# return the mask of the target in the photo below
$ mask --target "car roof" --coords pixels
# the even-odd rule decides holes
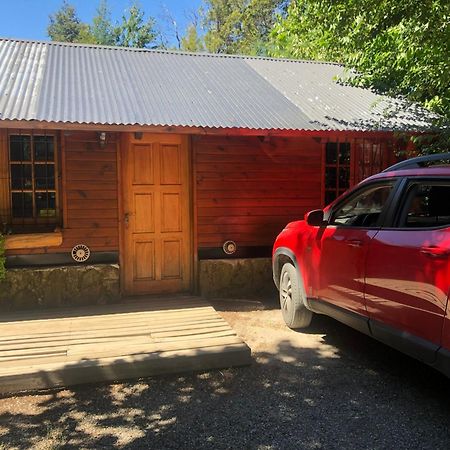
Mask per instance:
[[[363,181],[364,183],[368,181],[379,180],[398,177],[443,177],[450,177],[450,166],[435,166],[433,167],[408,169],[389,171],[380,173],[372,176],[368,178]]]
[[[381,172],[371,176],[363,180],[356,185],[337,197],[336,199],[325,207],[325,210],[327,210],[337,203],[339,203],[342,198],[347,196],[351,192],[353,192],[360,187],[370,182],[375,181],[389,180],[389,179],[405,177],[411,178],[418,177],[438,177],[443,178],[450,177],[450,165],[437,166],[420,168],[397,170]]]

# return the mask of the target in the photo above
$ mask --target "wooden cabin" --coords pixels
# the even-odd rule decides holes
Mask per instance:
[[[339,84],[336,79],[344,70],[336,64],[94,46],[0,39],[0,230],[5,238],[7,277],[0,284],[0,308],[7,309],[83,303],[104,303],[130,296],[197,292],[216,296],[261,294],[271,286],[270,257],[273,240],[287,222],[301,219],[306,211],[325,205],[354,184],[391,164],[403,145],[398,133],[418,132],[430,125],[426,115],[415,107],[399,108],[400,101],[380,96],[368,90]]]

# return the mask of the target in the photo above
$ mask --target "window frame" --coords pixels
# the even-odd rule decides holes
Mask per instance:
[[[326,218],[328,227],[333,227],[343,229],[358,229],[377,230],[384,227],[382,226],[389,220],[390,214],[398,192],[401,186],[401,179],[395,178],[387,178],[374,181],[360,185],[355,189],[343,197],[337,202],[331,206]],[[333,217],[337,210],[341,208],[342,205],[348,201],[350,201],[367,190],[371,190],[378,187],[382,187],[383,186],[391,186],[392,188],[385,205],[375,225],[369,226],[357,226],[331,223]]]
[[[352,142],[349,140],[345,140],[341,141],[337,139],[335,140],[331,140],[324,142],[323,149],[323,174],[322,178],[323,200],[324,205],[330,204],[339,197],[351,188],[352,182],[352,170],[353,150]],[[327,169],[329,169],[333,167],[336,171],[336,182],[334,188],[328,188],[326,184],[327,180]],[[327,146],[331,144],[336,144],[336,163],[327,163]],[[339,179],[340,169],[344,168],[348,170],[348,186],[344,188],[340,186]],[[349,159],[347,164],[343,163],[340,163],[340,150],[342,145],[348,146],[348,155]],[[334,200],[329,201],[327,199],[327,192],[331,192],[335,194]]]
[[[6,139],[6,143],[8,183],[8,198],[7,211],[8,217],[7,226],[12,229],[12,235],[30,234],[55,231],[60,228],[62,223],[61,198],[62,188],[59,155],[59,148],[60,140],[57,131],[48,131],[17,130],[11,129],[7,131]],[[32,189],[15,189],[12,185],[12,166],[15,164],[25,164],[29,164],[32,168]],[[30,142],[31,161],[15,161],[11,160],[11,136],[30,136]],[[31,193],[33,198],[33,217],[14,217],[12,199],[13,193]],[[36,189],[35,184],[35,165],[54,165],[55,184],[53,189]],[[53,138],[54,157],[54,161],[35,161],[34,137],[49,137]],[[47,193],[55,193],[55,217],[40,217],[37,215],[35,194],[40,192]],[[13,228],[18,228],[22,226],[26,227],[26,231],[15,232]],[[36,230],[32,230],[33,226],[35,226]]]

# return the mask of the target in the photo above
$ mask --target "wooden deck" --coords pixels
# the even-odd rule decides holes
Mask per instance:
[[[250,350],[214,308],[202,300],[194,297],[149,299],[136,303],[61,310],[44,313],[25,313],[2,316],[0,320],[0,394],[88,383],[144,377],[151,375],[237,366],[250,363]]]

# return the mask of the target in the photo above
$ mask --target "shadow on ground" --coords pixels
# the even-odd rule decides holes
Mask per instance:
[[[280,307],[278,299],[274,297],[265,297],[267,298],[249,299],[212,299],[208,300],[214,307],[216,311],[229,312],[246,312],[268,310],[279,310]]]
[[[176,376],[168,376],[110,385],[83,386],[75,388],[0,399],[0,448],[61,448],[68,449],[91,448],[181,448],[256,448],[260,449],[287,448],[315,449],[320,448],[419,448],[448,449],[450,444],[450,382],[433,370],[326,317],[316,317],[306,334],[284,328],[275,302],[250,303],[221,301],[214,304],[254,350],[254,363],[248,367]]]

